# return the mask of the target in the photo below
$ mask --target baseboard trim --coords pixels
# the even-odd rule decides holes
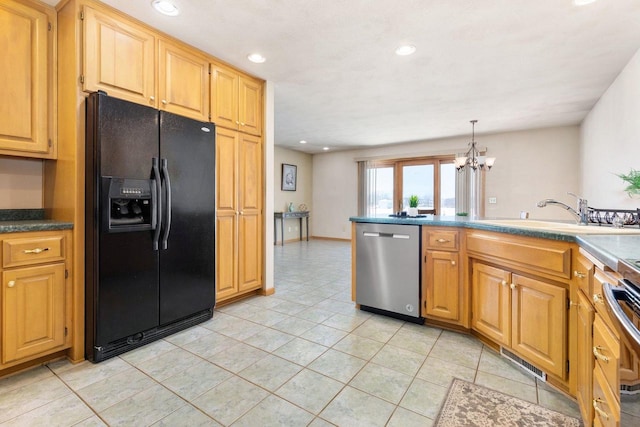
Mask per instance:
[[[310,238],[317,240],[337,241],[346,242],[351,242],[351,239],[328,237],[317,236],[313,236]]]

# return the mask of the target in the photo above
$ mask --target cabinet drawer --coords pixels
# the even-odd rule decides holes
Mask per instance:
[[[575,263],[573,271],[573,277],[575,281],[579,288],[583,291],[585,295],[592,295],[592,285],[594,270],[594,264],[589,260],[585,257],[580,254],[576,255]]]
[[[593,378],[593,398],[592,403],[594,410],[594,425],[600,425],[606,427],[618,427],[620,419],[620,405],[615,397],[613,392],[609,386],[600,367],[596,365]]]
[[[443,249],[458,250],[459,232],[456,230],[432,230],[427,227],[425,232],[427,237],[426,242],[427,248],[432,249]]]
[[[567,279],[571,278],[571,248],[568,243],[536,238],[513,236],[502,233],[480,232],[467,233],[467,251],[480,257],[489,258],[503,265]]]
[[[617,280],[598,269],[595,269],[594,278],[592,285],[592,292],[590,295],[590,299],[594,307],[604,322],[610,329],[612,331],[616,331],[615,323],[611,317],[607,309],[605,300],[604,299],[603,288],[602,284],[605,282],[616,284]],[[617,331],[614,335],[618,336]]]
[[[592,351],[595,357],[596,363],[601,369],[605,379],[611,388],[615,389],[619,383],[619,370],[620,348],[619,341],[604,322],[599,314],[596,314],[593,326],[593,347]]]
[[[38,237],[10,239],[3,240],[3,267],[6,268],[28,265],[61,261],[65,259],[65,248],[64,236],[62,234],[45,237]]]

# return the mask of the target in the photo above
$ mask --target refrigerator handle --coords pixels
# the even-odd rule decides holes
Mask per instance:
[[[161,167],[164,178],[165,187],[166,191],[165,210],[166,211],[164,225],[165,223],[164,232],[162,238],[162,249],[168,249],[168,239],[170,231],[171,225],[172,202],[171,201],[171,185],[169,173],[168,168],[168,162],[166,158],[162,158],[161,161]]]
[[[152,199],[152,229],[154,230],[153,243],[153,250],[155,251],[159,250],[159,243],[161,228],[162,198],[161,183],[161,179],[158,166],[158,158],[153,157],[152,160],[152,180],[153,184]]]

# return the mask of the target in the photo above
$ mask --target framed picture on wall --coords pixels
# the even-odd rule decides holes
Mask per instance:
[[[297,173],[297,166],[283,163],[282,166],[282,182],[281,189],[284,191],[296,191]]]

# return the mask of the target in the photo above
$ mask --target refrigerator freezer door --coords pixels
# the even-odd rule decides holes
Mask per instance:
[[[108,203],[108,188],[103,188],[104,177],[117,177],[146,180],[150,178],[153,157],[159,157],[159,134],[157,110],[109,97],[103,94],[95,93],[89,96],[87,103],[87,152],[86,171],[87,183],[86,206],[86,328],[87,357],[91,359],[94,347],[103,346],[112,341],[124,338],[158,325],[158,251],[153,250],[153,230],[116,233],[107,233],[101,225],[108,221],[109,208],[103,208],[104,203]]]
[[[215,242],[214,238],[215,216],[215,140],[214,124],[197,121],[165,112],[160,112],[160,158],[165,159],[171,184],[171,205],[165,202],[163,218],[167,218],[168,209],[171,215],[171,226],[166,249],[160,249],[160,325],[166,324],[203,310],[212,309],[215,304]]]

